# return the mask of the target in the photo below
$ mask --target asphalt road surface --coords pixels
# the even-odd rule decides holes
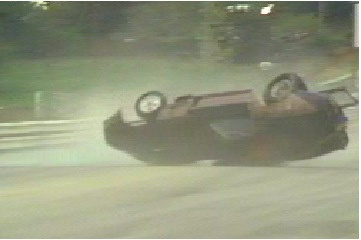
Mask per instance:
[[[329,238],[358,238],[359,218],[359,176],[358,165],[359,147],[358,120],[352,120],[349,130],[351,141],[347,149],[314,159],[298,161],[287,161],[273,165],[235,166],[231,167],[212,166],[212,161],[203,161],[184,166],[162,167],[150,167],[106,146],[103,142],[99,131],[86,143],[58,148],[2,153],[0,157],[0,238]]]

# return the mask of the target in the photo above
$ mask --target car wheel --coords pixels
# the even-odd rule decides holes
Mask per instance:
[[[166,97],[161,92],[155,91],[150,91],[140,96],[137,100],[135,106],[135,110],[138,116],[143,119],[147,121],[150,121],[155,120],[158,114],[160,109],[164,107],[167,103]]]
[[[285,92],[283,97],[287,97],[290,94],[299,90],[307,90],[307,86],[306,85],[301,77],[294,73],[283,73],[272,80],[267,86],[264,92],[263,96],[264,100],[267,105],[273,103],[277,102],[281,100],[279,96],[276,96],[276,93],[280,88],[281,87],[285,89],[284,93]]]

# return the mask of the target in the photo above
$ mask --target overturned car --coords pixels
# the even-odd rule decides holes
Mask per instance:
[[[176,98],[172,103],[168,103],[165,95],[157,91],[150,91],[140,96],[135,104],[136,113],[143,120],[130,122],[125,121],[120,110],[104,122],[104,131],[106,143],[114,148],[128,153],[140,160],[150,163],[180,163],[186,163],[199,160],[210,159],[239,161],[246,159],[254,161],[276,159],[280,160],[293,159],[305,159],[328,153],[336,150],[345,149],[348,144],[347,125],[347,119],[341,108],[357,104],[357,100],[352,97],[343,87],[316,92],[309,91],[305,83],[297,74],[289,73],[284,73],[272,80],[267,86],[263,95],[264,104],[256,98],[253,90],[249,89],[201,95],[187,95]],[[343,101],[337,101],[342,95]]]

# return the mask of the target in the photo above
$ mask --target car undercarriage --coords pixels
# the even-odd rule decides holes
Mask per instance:
[[[107,144],[117,149],[128,153],[138,159],[148,163],[164,162],[168,163],[191,162],[199,160],[214,159],[229,161],[237,161],[241,159],[247,159],[251,161],[293,159],[306,159],[338,150],[346,148],[348,143],[347,130],[347,120],[340,105],[332,98],[332,91],[315,93],[308,91],[306,86],[296,74],[283,74],[272,80],[266,88],[264,96],[265,104],[259,102],[251,89],[193,96],[189,95],[176,98],[173,103],[168,104],[166,98],[161,92],[153,91],[143,94],[135,104],[135,110],[142,121],[125,122],[121,111],[117,111],[114,115],[104,121],[104,133]],[[289,86],[283,85],[279,95],[272,96],[272,91],[279,81],[289,81]],[[355,99],[351,99],[355,105]]]

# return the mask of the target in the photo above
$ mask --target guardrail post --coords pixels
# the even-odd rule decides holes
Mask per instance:
[[[42,91],[36,91],[34,95],[34,112],[35,118],[40,119],[40,118],[44,118],[46,114],[45,112],[44,105],[44,92]]]

